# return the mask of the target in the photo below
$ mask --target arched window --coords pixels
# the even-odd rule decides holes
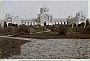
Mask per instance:
[[[32,25],[32,22],[30,22],[30,25]]]
[[[25,24],[26,26],[26,21]]]
[[[63,23],[66,24],[66,22]]]
[[[61,24],[62,26],[62,22],[60,20]]]
[[[29,26],[29,21],[28,24]]]
[[[23,22],[22,23],[23,25]]]

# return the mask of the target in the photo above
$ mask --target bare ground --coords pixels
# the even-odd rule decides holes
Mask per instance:
[[[31,39],[31,42],[26,43],[22,45],[21,46],[21,54],[19,55],[15,55],[11,57],[8,58],[16,58],[31,59],[63,59],[66,58],[64,59],[68,58],[72,59],[76,59],[79,58],[77,59],[81,58],[79,59],[84,58],[82,59],[90,58],[90,53],[89,55],[90,51],[90,39]]]

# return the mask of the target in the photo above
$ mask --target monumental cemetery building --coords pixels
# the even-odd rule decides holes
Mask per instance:
[[[15,17],[9,14],[6,14],[5,19],[5,20],[7,23],[7,24],[11,23],[15,23],[19,25],[22,24],[35,26],[36,25],[44,26],[49,25],[54,25],[58,24],[65,25],[71,25],[76,24],[77,25],[83,22],[86,24],[86,20],[87,20],[83,13],[84,12],[79,11],[81,12],[76,13],[76,16],[74,17],[70,17],[62,19],[60,18],[53,18],[53,15],[49,14],[49,8],[45,6],[41,8],[40,9],[40,14],[37,14],[37,18],[25,19],[20,19],[17,17]],[[20,24],[18,24],[18,20],[20,21]],[[17,22],[15,22],[16,20]]]

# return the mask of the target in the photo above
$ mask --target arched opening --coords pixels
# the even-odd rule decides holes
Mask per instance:
[[[28,24],[26,25],[29,25],[29,21]]]
[[[62,25],[64,25],[64,22],[62,22]]]
[[[30,22],[30,25],[32,25],[32,22]]]
[[[56,26],[56,22],[54,20],[54,22]]]
[[[44,26],[46,26],[46,21],[44,21]]]
[[[23,22],[22,23],[23,25]]]
[[[36,21],[34,24],[37,25]]]
[[[59,25],[59,21],[57,21],[58,26]]]
[[[77,26],[79,26],[79,28],[83,29],[81,28],[85,28],[85,23],[83,22]]]
[[[26,21],[25,24],[26,26]]]
[[[67,21],[65,22],[66,24],[67,26]]]
[[[58,23],[61,24],[61,21]]]
[[[62,26],[62,22],[60,20],[61,24]]]
[[[68,22],[67,20],[67,24],[68,26]]]
[[[64,21],[64,26],[66,24]]]

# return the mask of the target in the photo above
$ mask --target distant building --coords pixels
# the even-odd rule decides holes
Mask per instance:
[[[54,25],[58,24],[67,25],[71,25],[76,24],[77,25],[83,22],[86,24],[86,18],[83,14],[83,12],[79,11],[81,12],[76,13],[76,16],[72,18],[73,17],[65,18],[60,19],[62,18],[53,18],[53,15],[49,14],[49,8],[45,6],[41,8],[40,9],[40,14],[37,14],[37,18],[25,19],[19,19],[20,20],[20,24],[31,25],[33,26],[36,25],[44,26],[49,25]],[[16,18],[10,15],[11,14],[6,14],[5,21],[8,23],[6,24],[10,23],[14,23],[15,21],[16,20],[19,18],[15,19]],[[17,22],[17,24],[18,24],[18,23]]]
[[[80,12],[76,13],[76,16],[72,18],[69,17],[68,21],[68,25],[72,25],[76,24],[77,27],[78,25],[79,24],[84,23],[86,26],[86,21],[87,19],[81,10]]]
[[[18,21],[19,21],[18,16],[14,16],[10,14],[6,14],[5,19],[4,17],[4,22],[5,20],[8,26],[9,23],[18,24],[17,20]]]

